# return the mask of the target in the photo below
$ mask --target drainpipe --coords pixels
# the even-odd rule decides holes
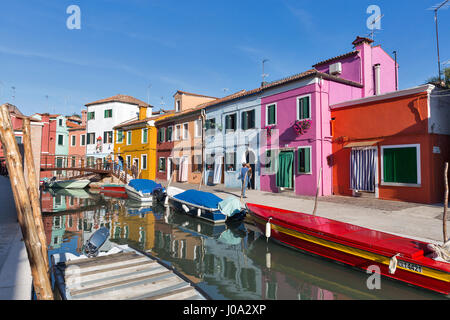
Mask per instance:
[[[320,92],[319,90],[320,98],[320,133],[321,153],[321,161],[320,166],[322,169],[323,165],[323,129],[322,116],[323,118],[322,109],[322,81],[323,81],[322,77],[319,77],[319,84]],[[323,174],[322,175],[321,180],[320,184],[321,184],[321,193],[322,197],[324,195]]]
[[[205,169],[204,157],[205,147],[205,130],[206,114],[205,109],[203,109],[201,110],[202,128],[202,171],[201,180],[205,179],[205,178],[204,174],[206,170]],[[201,181],[200,184],[203,183],[203,181]]]

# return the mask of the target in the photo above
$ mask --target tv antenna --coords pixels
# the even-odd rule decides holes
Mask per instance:
[[[164,105],[164,99],[163,101],[164,97],[160,97],[161,99],[161,109],[163,109]]]
[[[12,91],[12,99],[14,102],[15,98],[15,91],[16,87],[14,86],[11,87]]]
[[[262,87],[265,83],[265,78],[269,76],[269,74],[266,74],[265,71],[265,62],[269,61],[269,59],[263,59],[262,62],[262,85],[261,83]]]
[[[370,36],[372,41],[374,41],[375,29],[375,24],[384,17],[384,14],[380,15],[379,15],[376,17],[370,22],[371,28],[370,27],[371,31],[369,33]]]
[[[228,90],[229,92],[229,88],[224,88],[222,89],[224,92],[225,95]]]
[[[439,82],[440,84],[442,80],[441,77],[441,72],[440,59],[439,46],[438,27],[438,23],[437,14],[439,9],[446,9],[450,6],[449,0],[446,0],[442,2],[427,9],[430,10],[434,10],[434,16],[436,27],[436,40],[437,48],[438,68],[438,72]]]

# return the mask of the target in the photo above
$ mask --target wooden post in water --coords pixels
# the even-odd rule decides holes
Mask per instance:
[[[443,222],[443,230],[444,244],[448,241],[447,230],[446,222],[447,218],[448,200],[449,195],[448,176],[448,171],[449,163],[445,161],[444,176],[445,191],[444,194],[444,203]]]
[[[32,150],[31,135],[31,130],[30,121],[27,117],[23,121],[23,142],[24,148],[25,162],[27,170],[28,180],[28,193],[30,197],[36,229],[42,248],[42,252],[46,265],[49,269],[48,253],[47,248],[46,239],[42,217],[41,212],[38,189],[35,167]]]
[[[315,201],[313,212],[313,215],[316,215],[317,205],[318,201],[318,197],[320,188],[320,185],[322,173],[322,166],[320,169],[318,181],[317,188],[316,192]]]
[[[48,265],[46,265],[46,260],[43,255],[43,249],[38,234],[33,214],[33,210],[24,175],[22,160],[14,134],[11,122],[9,111],[6,105],[0,106],[0,137],[4,151],[12,190],[14,197],[19,224],[21,228],[24,242],[26,247],[32,275],[35,292],[38,299],[47,300],[53,300],[53,295],[50,280],[48,276]]]

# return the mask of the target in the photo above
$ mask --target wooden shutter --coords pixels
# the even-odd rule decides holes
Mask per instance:
[[[309,148],[299,148],[298,151],[298,172],[301,173],[310,173],[311,171],[311,149]]]

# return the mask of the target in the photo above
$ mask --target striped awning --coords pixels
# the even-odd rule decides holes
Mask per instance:
[[[344,148],[364,147],[367,147],[376,145],[381,140],[372,140],[370,141],[363,141],[349,142],[344,145]]]

